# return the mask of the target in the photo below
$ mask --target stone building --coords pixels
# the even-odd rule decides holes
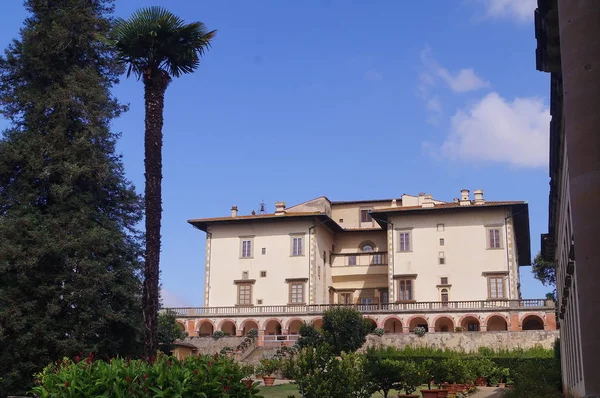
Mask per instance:
[[[273,214],[240,215],[235,205],[227,217],[193,219],[188,222],[206,233],[205,306],[200,308],[174,308],[190,336],[210,336],[216,329],[232,335],[243,335],[253,328],[259,331],[259,344],[271,341],[295,341],[302,322],[321,324],[323,311],[337,305],[354,306],[386,333],[407,333],[421,325],[431,332],[455,332],[457,328],[471,332],[538,329],[555,330],[555,311],[553,302],[543,299],[523,300],[520,293],[519,266],[530,265],[530,248],[528,203],[521,201],[487,201],[482,191],[461,190],[460,197],[448,202],[434,199],[430,194],[406,195],[397,198],[357,201],[331,201],[324,196],[289,208],[279,201]]]

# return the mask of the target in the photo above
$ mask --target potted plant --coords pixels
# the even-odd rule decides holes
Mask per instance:
[[[273,358],[262,358],[260,361],[260,365],[258,371],[262,376],[265,386],[272,386],[276,378],[274,375],[280,368],[280,360]]]
[[[253,374],[254,376],[255,369],[253,365],[249,364],[246,364],[241,366],[241,370],[244,376],[242,380],[242,382],[248,386],[248,389],[252,387],[254,383],[254,381],[252,378]]]
[[[448,390],[444,389],[431,389],[432,380],[434,380],[438,387],[443,383],[446,374],[444,366],[430,359],[426,359],[421,365],[420,370],[422,381],[428,385],[428,389],[426,390],[424,389],[420,391],[423,398],[437,398],[442,391],[442,394],[447,393]]]
[[[506,383],[505,385],[507,379],[510,375],[510,369],[508,368],[502,368],[499,373],[500,375],[500,380],[498,384],[498,385],[500,388],[504,388],[506,387]]]

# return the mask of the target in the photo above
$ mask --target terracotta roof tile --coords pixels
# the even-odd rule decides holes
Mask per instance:
[[[192,219],[188,220],[188,223],[213,222],[224,221],[246,220],[255,219],[295,217],[315,215],[325,215],[321,212],[290,212],[283,214],[273,214],[275,213],[263,214],[247,215],[232,217],[218,217],[212,218]]]
[[[512,205],[525,204],[528,202],[522,201],[487,201],[483,204],[473,204],[465,206],[458,203],[449,203],[435,204],[435,206],[431,207],[416,206],[394,207],[375,209],[373,213],[401,211],[426,210],[444,209],[453,208],[478,208],[493,207],[507,205]]]

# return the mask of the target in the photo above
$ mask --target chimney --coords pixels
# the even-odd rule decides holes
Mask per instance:
[[[459,204],[459,198],[455,197],[453,200],[453,203],[458,204]]]
[[[286,205],[286,203],[284,202],[276,202],[275,205],[276,210],[275,213],[277,215],[282,215],[286,213],[285,209]]]
[[[238,207],[236,206],[232,206],[231,211],[231,217],[233,218],[237,217],[238,209]]]
[[[474,203],[480,205],[485,203],[485,202],[483,194],[483,190],[477,189],[479,190],[474,190],[474,199],[475,197]]]
[[[431,194],[424,194],[423,197],[422,207],[425,208],[431,208],[435,206],[433,199]]]
[[[395,199],[394,198],[391,202],[391,207],[397,207],[397,200]]]
[[[469,192],[471,192],[467,189],[462,189],[461,192],[461,196],[460,205],[462,206],[471,204],[469,197]]]

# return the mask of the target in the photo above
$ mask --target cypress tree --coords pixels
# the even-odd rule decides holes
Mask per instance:
[[[126,109],[109,93],[123,71],[105,38],[110,28],[114,0],[26,0],[25,5],[30,13],[20,33],[0,58],[0,112],[12,123],[0,139],[0,394],[21,393],[30,387],[33,374],[50,362],[61,358],[91,352],[101,356],[136,356],[141,351],[141,302],[142,238],[136,227],[143,214],[142,200],[125,178],[121,157],[114,152],[118,135],[110,131],[110,122]]]

